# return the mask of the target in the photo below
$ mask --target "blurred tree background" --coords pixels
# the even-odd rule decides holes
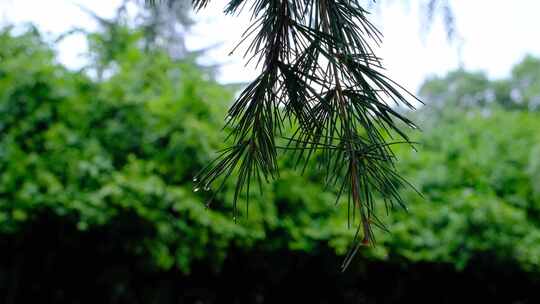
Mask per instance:
[[[6,26],[0,33],[0,303],[274,303],[286,299],[298,302],[333,303],[395,303],[409,301],[439,303],[471,300],[510,303],[534,303],[538,301],[540,262],[540,58],[527,57],[516,65],[508,79],[491,80],[482,73],[459,70],[426,80],[419,94],[428,104],[412,115],[423,131],[409,134],[419,145],[419,152],[396,146],[399,170],[423,194],[423,198],[409,188],[402,191],[410,212],[396,210],[384,219],[390,232],[376,230],[377,245],[363,251],[344,274],[338,267],[356,230],[347,228],[347,209],[335,207],[335,195],[323,188],[322,176],[314,170],[301,175],[294,168],[295,159],[283,159],[281,178],[251,200],[249,217],[241,217],[236,225],[232,220],[233,184],[228,185],[209,209],[205,208],[206,189],[193,189],[192,177],[215,156],[214,152],[224,147],[223,117],[237,90],[214,82],[211,71],[196,64],[198,52],[189,53],[181,40],[167,45],[167,35],[178,35],[179,26],[167,27],[162,11],[145,11],[136,24],[128,22],[120,10],[117,20],[100,20],[101,31],[86,34],[90,45],[88,66],[79,71],[69,70],[57,62],[53,43],[47,42],[35,27],[19,30]],[[188,28],[189,14],[177,19]]]

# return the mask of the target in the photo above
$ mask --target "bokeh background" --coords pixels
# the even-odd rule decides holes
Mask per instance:
[[[226,110],[242,87],[256,75],[256,67],[243,65],[242,50],[228,55],[249,23],[249,15],[224,17],[219,1],[196,15],[181,0],[172,8],[148,8],[143,1],[0,1],[0,280],[0,303],[283,303],[400,303],[404,302],[449,303],[475,301],[498,303],[537,303],[540,298],[540,133],[540,23],[535,15],[540,7],[535,1],[435,1],[391,1],[368,5],[386,40],[379,50],[390,76],[418,94],[425,104],[406,114],[422,127],[409,135],[418,143],[416,151],[407,146],[395,146],[399,170],[422,195],[407,187],[401,190],[409,212],[398,209],[383,217],[389,231],[376,230],[376,247],[363,248],[345,273],[339,268],[356,230],[348,227],[346,201],[335,206],[335,193],[324,189],[321,173],[310,166],[302,176],[294,167],[294,159],[282,157],[280,177],[250,200],[249,215],[232,220],[233,177],[209,209],[205,208],[208,191],[193,191],[193,178],[226,144],[223,126]]]

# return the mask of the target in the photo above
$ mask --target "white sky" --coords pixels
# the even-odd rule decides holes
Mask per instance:
[[[451,44],[447,42],[444,27],[439,17],[427,35],[422,35],[418,1],[410,0],[410,5],[402,5],[393,0],[394,5],[385,6],[379,13],[373,15],[373,21],[384,34],[384,42],[378,53],[383,59],[389,75],[412,91],[417,90],[426,76],[435,74],[440,75],[459,66],[459,53],[465,69],[484,70],[492,77],[505,77],[513,65],[528,53],[540,56],[540,19],[537,15],[540,11],[540,0],[450,0],[457,19],[457,29],[463,40],[463,47],[458,51],[457,43]],[[190,48],[199,48],[221,42],[219,47],[209,52],[206,61],[224,63],[218,79],[223,82],[250,81],[257,73],[252,67],[244,67],[243,52],[238,52],[231,56],[227,56],[249,23],[247,13],[240,17],[225,17],[222,12],[225,0],[214,0],[208,8],[197,15],[198,23],[193,29],[187,41]],[[60,34],[75,26],[91,29],[96,27],[94,21],[79,9],[74,3],[79,3],[105,17],[111,17],[119,0],[0,0],[0,21],[18,23],[28,21],[34,22],[44,31],[53,34]],[[85,60],[79,55],[85,51],[85,40],[80,36],[67,39],[59,48],[61,61],[71,67],[80,66]]]

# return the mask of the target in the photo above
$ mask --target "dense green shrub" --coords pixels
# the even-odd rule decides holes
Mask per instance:
[[[81,233],[96,232],[113,235],[119,231],[106,230],[129,213],[134,229],[144,221],[150,232],[134,237],[126,235],[124,247],[130,254],[143,257],[159,269],[175,268],[187,273],[196,261],[203,261],[218,268],[232,248],[269,252],[298,251],[314,255],[330,250],[339,256],[345,253],[355,231],[347,228],[347,209],[334,206],[335,196],[323,187],[318,173],[311,167],[302,177],[293,169],[294,160],[286,159],[278,181],[267,185],[262,194],[254,188],[247,217],[247,205],[242,204],[242,215],[235,224],[230,213],[234,187],[228,184],[206,210],[205,203],[212,194],[202,189],[192,190],[192,177],[213,159],[226,140],[220,130],[228,103],[235,91],[218,84],[189,60],[175,61],[159,50],[143,51],[138,46],[138,33],[125,29],[118,32],[112,47],[99,33],[91,35],[90,65],[82,71],[70,71],[56,62],[54,53],[34,29],[15,36],[11,29],[3,29],[0,36],[0,234],[17,237],[23,226],[50,212],[76,227]],[[459,269],[468,265],[473,258],[488,256],[496,260],[517,263],[521,269],[537,271],[540,264],[540,182],[540,136],[540,118],[538,114],[485,108],[480,110],[446,112],[434,123],[425,124],[423,132],[411,135],[420,143],[418,152],[396,146],[400,170],[423,195],[403,189],[410,212],[396,211],[385,219],[390,233],[377,231],[377,246],[361,251],[364,257],[401,263],[432,262],[453,264]]]
[[[523,268],[538,271],[540,248],[540,227],[538,186],[540,134],[540,115],[526,112],[509,112],[486,108],[482,110],[445,112],[435,124],[427,125],[423,133],[415,137],[420,141],[419,152],[409,152],[405,149],[398,151],[401,169],[424,196],[423,200],[413,193],[406,193],[410,213],[398,213],[393,216],[389,227],[391,234],[381,236],[385,249],[410,261],[430,261],[451,263],[462,269],[476,255],[486,255],[500,262],[518,262]]]
[[[332,240],[339,234],[346,236],[353,233],[331,219],[333,198],[322,191],[317,183],[283,170],[280,182],[270,186],[263,197],[255,195],[247,218],[243,216],[236,225],[232,219],[232,189],[215,198],[209,210],[204,207],[210,193],[192,190],[192,177],[214,157],[214,152],[222,147],[224,139],[220,129],[227,104],[232,98],[233,91],[217,84],[187,60],[176,62],[160,51],[144,52],[137,48],[137,33],[125,32],[117,37],[114,56],[108,53],[109,62],[98,60],[85,70],[100,69],[104,79],[95,79],[82,72],[69,71],[55,62],[53,53],[36,32],[31,31],[15,37],[9,29],[2,32],[0,99],[1,137],[0,164],[2,172],[0,183],[0,232],[16,234],[21,224],[34,220],[44,208],[73,222],[81,231],[95,229],[108,224],[124,213],[133,213],[151,224],[154,234],[131,245],[134,253],[151,256],[156,265],[165,268],[176,267],[188,272],[191,262],[198,259],[211,260],[218,267],[232,245],[248,248],[258,242],[269,250],[287,248],[309,251],[321,241]],[[102,52],[99,35],[91,36],[91,58],[98,58]],[[268,238],[270,232],[276,237]]]
[[[186,270],[192,260],[203,256],[222,259],[228,245],[233,240],[248,242],[258,236],[260,232],[232,223],[228,214],[205,210],[200,198],[191,191],[191,176],[203,165],[211,159],[211,153],[221,140],[217,129],[220,111],[231,96],[231,92],[208,80],[189,63],[176,63],[159,51],[149,54],[142,53],[133,45],[124,49],[115,62],[116,72],[100,83],[82,74],[69,71],[54,62],[53,54],[35,33],[29,32],[14,38],[9,31],[4,31],[1,37],[2,77],[0,81],[2,126],[0,163],[2,174],[1,184],[0,229],[5,233],[16,233],[20,223],[31,220],[41,209],[50,209],[74,222],[82,231],[106,224],[122,212],[132,212],[152,223],[156,233],[152,239],[142,239],[132,248],[137,252],[149,252],[160,266],[168,268],[174,264]]]

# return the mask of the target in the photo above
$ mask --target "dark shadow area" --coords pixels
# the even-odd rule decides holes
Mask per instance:
[[[404,266],[397,263],[364,263],[360,257],[346,273],[339,272],[340,258],[327,251],[322,250],[311,255],[293,252],[275,252],[271,254],[231,249],[223,268],[218,271],[203,262],[194,265],[191,274],[187,276],[175,270],[161,271],[148,264],[145,251],[136,256],[134,244],[154,233],[144,221],[131,214],[120,215],[111,225],[85,232],[80,231],[71,223],[44,212],[18,235],[1,235],[0,270],[0,303],[7,303],[188,303],[282,303],[287,300],[296,303],[460,303],[469,302],[494,303],[538,303],[540,284],[536,277],[521,271],[515,266],[493,261],[487,256],[477,257],[470,267],[461,272],[456,272],[452,266],[439,264],[417,264]]]

